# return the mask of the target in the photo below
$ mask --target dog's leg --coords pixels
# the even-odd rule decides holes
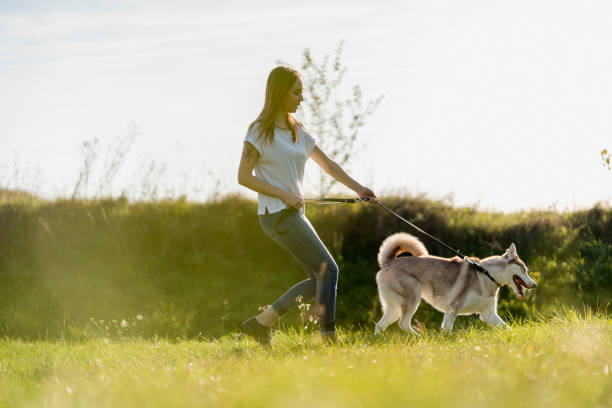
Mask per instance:
[[[400,317],[401,309],[401,305],[403,302],[402,296],[394,290],[385,284],[379,284],[378,290],[383,312],[383,316],[380,321],[376,324],[375,335],[377,335],[381,332],[386,330],[386,328]]]
[[[400,308],[398,305],[388,302],[392,304],[387,304],[383,316],[380,321],[376,324],[375,331],[375,335],[378,335],[380,332],[385,331],[388,326],[397,320],[400,316]]]
[[[506,323],[499,317],[495,311],[488,311],[482,314],[481,315],[481,319],[491,326],[497,327],[498,326],[502,327],[506,326]]]
[[[401,329],[405,331],[408,331],[417,336],[420,335],[411,327],[411,320],[418,307],[421,300],[421,286],[417,280],[410,276],[403,277],[401,284],[404,291],[404,301],[401,308],[402,315],[398,324]]]
[[[443,321],[441,327],[442,330],[448,332],[452,331],[453,326],[458,313],[458,309],[457,305],[453,304],[451,304],[447,311],[444,315]]]
[[[380,321],[376,324],[375,331],[375,335],[378,335],[380,332],[385,331],[388,326],[397,320],[400,316],[401,311],[400,308],[400,299],[397,294],[391,293],[387,290],[381,288],[379,291],[382,307],[383,305],[383,315]]]
[[[421,299],[417,299],[416,301],[409,305],[407,304],[403,306],[402,311],[403,314],[398,324],[401,329],[407,331],[419,337],[419,333],[414,330],[411,325],[411,320],[413,316],[417,309]]]

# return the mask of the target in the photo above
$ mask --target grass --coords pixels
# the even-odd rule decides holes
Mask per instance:
[[[180,341],[129,339],[117,340],[100,338],[79,342],[29,342],[7,339],[0,341],[0,407],[227,407],[369,407],[405,406],[418,407],[507,407],[530,406],[559,407],[611,407],[612,400],[612,321],[604,315],[580,315],[572,310],[557,316],[512,326],[512,330],[488,329],[475,325],[447,334],[431,329],[416,339],[392,327],[380,337],[375,337],[368,331],[346,329],[340,332],[342,344],[326,348],[322,347],[316,333],[298,332],[286,329],[276,332],[271,347],[263,347],[240,335],[232,334],[217,339]]]

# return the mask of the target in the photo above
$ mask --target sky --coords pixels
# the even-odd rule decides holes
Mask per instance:
[[[383,95],[384,99],[359,132],[360,150],[346,169],[353,178],[374,190],[381,199],[394,193],[420,194],[486,210],[505,211],[552,208],[570,211],[612,198],[612,173],[602,165],[600,150],[612,148],[612,46],[612,3],[604,1],[526,1],[502,2],[486,0],[449,1],[319,1],[299,2],[257,1],[0,1],[0,7],[0,186],[28,190],[47,198],[68,197],[75,192],[89,145],[95,153],[88,180],[77,189],[81,196],[126,194],[129,198],[184,195],[195,202],[234,192],[255,198],[256,194],[237,184],[236,177],[245,131],[262,108],[268,72],[281,60],[299,68],[305,48],[319,61],[345,39],[342,61],[348,70],[338,96],[347,97],[351,86],[359,83],[367,100]],[[315,197],[317,171],[315,163],[306,165],[306,197]],[[334,193],[350,197],[353,192],[341,186]],[[114,168],[118,149],[123,152],[120,168]],[[322,142],[330,135],[313,135]]]

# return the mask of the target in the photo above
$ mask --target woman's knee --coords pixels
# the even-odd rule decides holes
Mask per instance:
[[[339,272],[339,268],[333,259],[332,259],[321,262],[320,273],[319,275],[321,279],[333,280],[337,280]]]

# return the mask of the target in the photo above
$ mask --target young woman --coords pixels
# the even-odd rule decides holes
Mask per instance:
[[[270,329],[276,319],[296,303],[296,298],[301,295],[304,301],[315,298],[323,343],[336,342],[335,323],[335,313],[338,267],[311,224],[304,214],[304,203],[302,185],[305,162],[310,157],[330,175],[358,194],[360,198],[369,198],[371,203],[377,203],[375,193],[354,180],[319,148],[305,126],[293,116],[302,100],[302,83],[299,72],[283,65],[272,70],[268,77],[264,107],[258,117],[248,128],[238,172],[238,183],[258,193],[258,211],[260,224],[265,234],[292,255],[307,273],[308,279],[301,281],[292,287],[263,312],[243,322],[243,330],[262,343],[269,342]]]

